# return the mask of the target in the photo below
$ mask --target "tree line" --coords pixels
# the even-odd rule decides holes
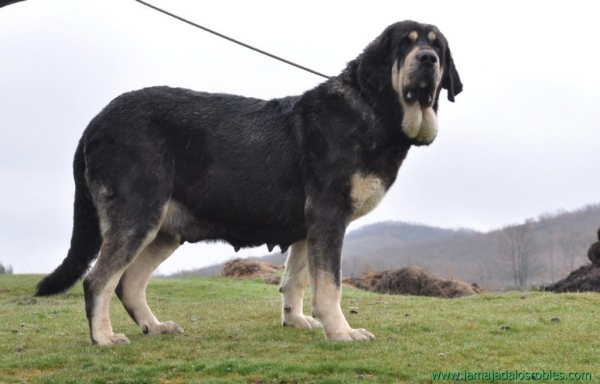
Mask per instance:
[[[386,237],[385,233],[371,234],[348,244],[343,263],[343,272],[345,276],[357,276],[364,272],[397,268],[415,265],[427,268],[446,277],[455,277],[469,283],[477,283],[490,289],[505,289],[510,286],[521,287],[550,284],[565,277],[576,268],[587,263],[587,248],[598,239],[596,233],[600,224],[600,204],[587,206],[571,212],[561,211],[547,213],[485,233],[462,230],[433,239],[412,241],[398,241]]]

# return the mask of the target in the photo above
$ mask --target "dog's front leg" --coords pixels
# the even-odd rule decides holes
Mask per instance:
[[[312,213],[307,211],[307,236],[308,258],[313,317],[317,318],[322,325],[327,340],[341,341],[363,340],[374,338],[374,335],[364,329],[351,329],[341,309],[341,252],[347,219],[340,217],[340,211],[323,206],[319,209],[311,209]]]

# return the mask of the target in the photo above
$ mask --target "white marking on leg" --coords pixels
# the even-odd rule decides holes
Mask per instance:
[[[341,287],[337,287],[330,273],[322,271],[317,273],[317,276],[311,276],[311,283],[313,314],[319,320],[323,327],[327,340],[338,341],[343,341],[364,340],[374,338],[373,334],[363,329],[352,329],[349,325],[341,309]]]
[[[286,263],[284,276],[282,281],[281,290],[283,295],[282,306],[282,322],[284,326],[289,326],[307,329],[311,329],[321,327],[320,323],[311,317],[303,315],[303,304],[305,288],[308,284],[309,280],[307,261],[307,257],[306,240],[302,240],[292,244]]]
[[[101,346],[105,345],[122,344],[129,343],[129,340],[123,334],[114,334],[113,331],[109,315],[109,310],[112,293],[113,293],[117,285],[123,270],[121,270],[113,275],[106,283],[102,291],[97,293],[92,316],[91,327],[92,342]],[[97,263],[94,269],[99,264]]]
[[[98,345],[108,345],[126,343],[130,342],[123,334],[114,334],[111,323],[109,310],[111,297],[121,277],[127,268],[134,262],[140,251],[144,249],[156,236],[166,209],[165,205],[160,218],[158,226],[148,233],[137,250],[128,250],[126,245],[106,245],[107,242],[117,241],[119,235],[126,236],[122,234],[117,234],[109,235],[102,247],[98,260],[89,274],[86,278],[90,283],[94,297],[94,301],[90,323],[90,330],[92,342]],[[113,260],[122,260],[128,257],[124,252],[126,251],[133,252],[129,262],[116,271],[112,263]],[[106,279],[102,287],[100,292],[94,291],[102,283],[102,279]]]
[[[142,331],[148,334],[173,333],[183,333],[183,328],[172,322],[159,322],[147,304],[146,295],[146,288],[152,274],[160,264],[170,256],[179,246],[179,238],[173,238],[167,239],[158,237],[143,250],[138,256],[134,262],[125,272],[121,280],[121,300]]]

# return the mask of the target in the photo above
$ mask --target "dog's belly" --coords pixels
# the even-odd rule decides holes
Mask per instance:
[[[277,213],[274,209],[262,210],[262,216],[258,208],[259,204],[251,204],[243,209],[225,210],[216,215],[213,210],[215,203],[210,201],[203,205],[192,207],[186,206],[174,200],[170,200],[167,207],[167,212],[160,231],[181,236],[181,242],[224,241],[229,243],[236,248],[253,247],[267,244],[271,246],[279,245],[283,250],[293,243],[306,237],[306,229],[303,211],[303,206],[293,205],[278,208]]]

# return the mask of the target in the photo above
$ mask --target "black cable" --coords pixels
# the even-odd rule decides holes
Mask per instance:
[[[16,3],[25,0],[0,0],[0,8]]]
[[[260,53],[283,62],[314,74],[325,78],[329,79],[330,77],[308,68],[274,55],[239,41],[197,24],[152,5],[140,0],[134,0],[149,7],[172,17],[208,32],[225,39],[242,46]]]

